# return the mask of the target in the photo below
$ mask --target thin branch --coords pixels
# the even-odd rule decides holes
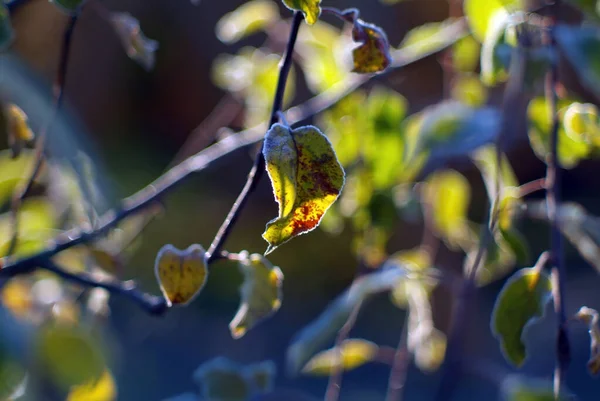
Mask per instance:
[[[150,314],[155,315],[159,315],[165,313],[168,308],[167,302],[163,296],[157,296],[145,293],[137,289],[134,281],[123,281],[108,279],[100,279],[87,272],[83,272],[73,273],[59,266],[49,259],[41,262],[38,268],[51,272],[65,280],[85,287],[102,288],[107,290],[112,294],[116,294],[127,298],[140,306]]]
[[[42,168],[45,157],[45,146],[47,134],[60,110],[63,101],[67,72],[68,62],[71,50],[72,39],[74,30],[82,10],[82,7],[70,17],[64,32],[59,60],[59,64],[55,80],[54,97],[54,105],[49,118],[44,127],[40,130],[35,144],[34,165],[29,177],[20,186],[16,188],[13,194],[11,204],[11,219],[12,235],[11,240],[7,254],[9,255],[13,253],[18,243],[19,219],[19,209],[24,199],[30,191]]]
[[[174,189],[192,174],[205,170],[215,161],[237,150],[262,140],[265,130],[269,127],[265,124],[261,124],[236,134],[225,138],[175,166],[146,187],[122,201],[120,207],[107,212],[99,218],[98,224],[93,231],[80,226],[58,235],[48,247],[36,254],[15,260],[5,259],[0,261],[4,266],[0,271],[2,275],[11,275],[33,271],[38,264],[65,250],[81,244],[86,243],[106,234],[123,220],[145,209]],[[299,106],[293,107],[286,112],[287,121],[292,124],[305,120],[335,105],[348,94],[370,81],[374,76],[353,75],[348,79],[343,81]],[[458,20],[430,37],[431,45],[429,52],[423,53],[419,44],[397,50],[392,54],[394,61],[387,72],[412,64],[446,48],[465,36],[467,32],[464,20]]]
[[[402,401],[403,397],[408,368],[411,356],[407,346],[408,332],[408,324],[410,312],[407,309],[405,320],[398,344],[395,350],[390,376],[388,383],[388,388],[386,397],[386,401]]]
[[[561,393],[570,361],[570,344],[567,326],[567,319],[565,310],[566,282],[566,270],[564,260],[563,240],[560,230],[557,207],[561,200],[561,169],[557,151],[559,138],[558,133],[560,123],[558,113],[556,88],[559,82],[557,62],[553,62],[546,76],[545,89],[545,94],[552,123],[550,135],[550,153],[547,159],[546,186],[546,200],[548,212],[548,217],[551,222],[551,231],[550,235],[551,247],[552,275],[554,279],[553,292],[554,304],[558,322],[556,350],[556,363],[554,375],[554,395],[557,400]],[[561,4],[560,0],[556,0],[550,10],[549,25],[545,37],[546,44],[556,48],[556,44],[553,31],[555,27]]]
[[[208,264],[217,259],[222,248],[248,200],[250,195],[254,190],[258,184],[265,170],[265,161],[263,153],[259,150],[252,168],[248,175],[246,183],[216,235],[207,253],[206,259]],[[297,11],[294,14],[286,50],[281,63],[277,87],[272,109],[269,127],[276,123],[279,119],[279,114],[282,109],[287,80],[292,66],[294,49],[297,39],[300,26],[303,20],[303,13]]]

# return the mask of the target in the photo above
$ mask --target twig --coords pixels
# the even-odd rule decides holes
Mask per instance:
[[[14,275],[33,271],[38,264],[67,249],[93,240],[107,233],[125,219],[143,210],[175,188],[191,175],[207,168],[215,161],[239,149],[257,142],[262,139],[267,128],[266,124],[261,124],[234,135],[227,137],[203,150],[172,168],[146,187],[122,201],[119,208],[107,212],[101,216],[94,230],[88,230],[84,227],[76,227],[57,236],[48,247],[36,254],[15,260],[0,260],[4,265],[0,275]],[[354,75],[301,105],[289,109],[285,114],[290,125],[304,120],[333,106],[347,95],[371,80],[375,76],[362,76]],[[451,45],[466,35],[465,20],[459,20],[431,36],[430,40],[432,45],[429,52],[423,53],[419,44],[396,50],[393,54],[394,61],[388,71],[404,67],[429,56]]]
[[[408,371],[408,366],[410,359],[410,353],[407,346],[409,313],[407,309],[405,320],[397,347],[396,347],[389,379],[386,401],[402,401],[403,397],[403,391]]]
[[[155,315],[163,314],[168,308],[165,298],[161,296],[156,296],[139,291],[136,287],[134,281],[124,281],[99,279],[86,272],[73,273],[59,266],[49,259],[40,263],[39,268],[53,273],[65,280],[85,287],[104,288],[112,294],[120,295],[131,300],[136,303],[144,309],[150,314]]]
[[[554,279],[553,292],[554,304],[558,322],[556,350],[556,363],[554,375],[554,395],[557,400],[561,393],[570,361],[570,344],[567,326],[567,319],[565,310],[566,282],[566,270],[564,260],[563,242],[557,212],[557,207],[561,199],[561,178],[560,161],[558,157],[558,132],[560,123],[558,113],[556,88],[559,82],[557,62],[553,62],[546,76],[545,87],[545,94],[552,123],[550,135],[550,153],[547,159],[546,186],[546,200],[548,212],[548,217],[551,222],[551,231],[550,235],[551,249],[552,275]],[[553,31],[556,23],[561,3],[560,0],[556,0],[550,10],[549,25],[545,37],[546,44],[556,48],[556,44]]]
[[[541,190],[545,190],[547,188],[546,183],[546,178],[539,178],[541,179],[534,180],[524,184],[518,187],[518,197],[523,198],[533,193]]]
[[[30,191],[42,168],[45,157],[45,146],[47,134],[51,127],[59,111],[63,101],[67,70],[71,47],[73,33],[81,12],[82,8],[80,8],[70,17],[64,32],[54,90],[54,105],[49,118],[44,127],[40,130],[35,144],[34,165],[29,177],[20,185],[16,188],[11,201],[11,222],[12,232],[11,241],[7,253],[9,255],[13,253],[18,243],[19,219],[19,210],[23,200]]]

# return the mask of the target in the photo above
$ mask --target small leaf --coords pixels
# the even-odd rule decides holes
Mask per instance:
[[[33,140],[34,136],[28,124],[28,117],[21,108],[14,104],[8,104],[5,109],[5,113],[7,122],[8,138],[9,145],[13,152],[13,157],[18,157],[23,147],[29,142]]]
[[[68,396],[66,401],[115,401],[117,396],[116,384],[112,374],[107,370],[105,370],[101,377],[97,380],[93,380],[87,383],[73,387],[69,392]]]
[[[355,307],[373,294],[390,290],[407,277],[406,270],[399,268],[385,268],[355,280],[349,289],[335,299],[319,317],[299,332],[287,351],[287,360],[288,370],[291,375],[297,374],[307,362],[331,340],[345,323]]]
[[[360,339],[349,339],[342,342],[339,347],[335,347],[329,350],[323,351],[312,357],[302,370],[302,373],[314,376],[330,376],[337,368],[337,366],[341,366],[342,370],[347,371],[353,370],[369,362],[373,361],[377,354],[378,350],[378,346],[371,342]]]
[[[352,71],[358,73],[376,73],[384,71],[391,64],[392,60],[390,52],[390,46],[385,32],[379,27],[375,25],[367,23],[359,19],[356,19],[352,31],[352,39],[356,42],[361,44],[353,50],[354,67]]]
[[[58,387],[66,390],[74,386],[84,385],[92,381],[100,380],[105,372],[105,361],[98,347],[87,333],[80,329],[69,326],[58,325],[43,327],[38,335],[36,347],[36,354],[42,371],[50,377]]]
[[[243,4],[235,10],[224,15],[217,23],[216,28],[217,36],[223,43],[233,43],[266,27],[279,19],[279,10],[276,4],[270,0],[253,0]]]
[[[126,12],[115,12],[111,14],[111,21],[114,28],[119,36],[128,56],[147,70],[153,69],[155,62],[155,53],[158,49],[159,45],[156,41],[146,38],[140,28],[139,21],[130,14]]]
[[[482,42],[483,42],[489,29],[492,18],[498,18],[496,14],[508,14],[523,8],[523,0],[464,0],[464,12],[475,38]]]
[[[302,11],[304,15],[306,23],[309,25],[312,25],[316,23],[321,13],[321,8],[320,6],[321,0],[283,0],[283,3],[288,9],[298,11]]]
[[[538,271],[534,268],[523,268],[515,273],[507,280],[497,298],[494,307],[491,326],[494,336],[501,342],[501,346],[505,359],[518,367],[522,366],[526,358],[526,351],[523,338],[528,326],[543,316],[545,307],[552,297],[552,285],[549,277],[544,273]]]
[[[244,282],[241,288],[241,303],[237,313],[229,325],[232,336],[237,339],[242,337],[246,332],[258,323],[273,314],[280,308],[282,300],[282,293],[281,289],[283,281],[283,274],[277,266],[273,266],[268,260],[261,255],[255,254],[248,256],[248,252],[242,252],[240,255],[239,267],[244,276]]]
[[[279,205],[279,216],[267,224],[263,237],[269,244],[266,255],[282,244],[297,236],[315,229],[328,208],[336,201],[344,184],[344,171],[336,157],[331,144],[325,136],[315,126],[307,126],[292,130],[280,124],[275,124],[266,134],[263,149],[267,169],[272,185],[275,198]]]
[[[593,309],[584,306],[576,313],[575,318],[579,320],[588,326],[590,337],[590,358],[587,364],[588,370],[592,376],[598,376],[600,373],[600,336],[599,315],[597,311]]]
[[[205,261],[205,252],[201,245],[195,244],[184,250],[180,250],[169,244],[162,247],[158,253],[155,262],[155,274],[163,294],[169,306],[176,305],[188,305],[200,292],[204,286],[208,275],[208,272]]]
[[[564,113],[563,122],[565,132],[572,140],[579,142],[583,142],[588,144],[592,144],[597,147],[600,146],[600,121],[598,115],[598,108],[594,105],[589,103],[581,104],[583,103],[574,102],[568,106]]]

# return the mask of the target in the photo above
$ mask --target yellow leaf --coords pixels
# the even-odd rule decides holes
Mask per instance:
[[[599,315],[597,311],[593,309],[584,306],[579,310],[575,316],[575,318],[581,321],[589,327],[589,331],[591,343],[590,348],[590,358],[587,364],[588,369],[591,375],[596,376],[600,373],[600,336]]]
[[[233,337],[237,339],[243,336],[246,332],[260,321],[273,314],[280,308],[282,300],[282,294],[281,290],[283,279],[283,274],[277,266],[273,266],[268,260],[261,255],[255,254],[248,256],[247,251],[240,254],[239,268],[244,275],[244,282],[241,288],[241,304],[235,316],[229,326]]]
[[[349,371],[357,368],[375,359],[378,351],[378,346],[371,342],[360,339],[351,339],[343,341],[340,346],[321,352],[316,355],[306,364],[302,370],[303,373],[317,376],[330,375],[339,365],[344,371]]]
[[[266,254],[270,253],[280,245],[299,235],[306,233],[317,227],[326,211],[337,199],[344,185],[344,171],[337,158],[329,140],[314,126],[307,126],[292,130],[280,124],[275,124],[266,134],[263,150],[267,169],[272,185],[275,197],[279,205],[279,216],[267,224],[263,237],[269,244]]]
[[[2,305],[10,310],[15,316],[22,318],[27,318],[32,312],[32,306],[33,306],[31,294],[31,285],[27,279],[19,277],[16,277],[11,279],[2,287],[1,294]]]
[[[321,12],[320,4],[322,0],[283,0],[284,5],[291,10],[302,11],[305,17],[305,20],[308,25],[312,25],[317,22]]]
[[[101,377],[97,380],[93,380],[84,384],[71,388],[66,401],[112,401],[116,399],[117,394],[116,383],[111,373],[107,370],[105,370]]]
[[[258,31],[279,19],[279,10],[276,4],[270,0],[252,0],[242,5],[235,10],[224,15],[218,22],[216,28],[217,36],[223,43],[233,43],[246,36]]]
[[[206,281],[208,273],[205,261],[205,252],[201,245],[195,244],[184,250],[180,250],[169,244],[162,247],[158,253],[155,262],[155,273],[162,292],[169,306],[176,305],[187,305],[197,296],[203,287]]]
[[[9,143],[14,155],[18,156],[22,148],[24,143],[33,140],[34,136],[28,124],[28,118],[24,111],[15,104],[9,104],[6,108],[6,114],[8,129],[8,133]]]
[[[386,35],[382,29],[374,25],[366,23],[358,18],[354,23],[352,32],[353,40],[362,44],[353,50],[354,67],[353,72],[360,73],[375,73],[384,71],[391,63],[392,59],[389,50],[389,43]]]

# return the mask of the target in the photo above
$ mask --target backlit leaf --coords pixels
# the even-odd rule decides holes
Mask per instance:
[[[12,150],[15,157],[17,157],[26,143],[33,140],[34,136],[28,124],[28,118],[24,111],[15,104],[8,104],[5,109],[5,114],[7,122],[8,138],[9,145]]]
[[[302,368],[302,373],[314,376],[329,376],[340,366],[343,370],[348,371],[353,370],[371,361],[376,357],[378,349],[377,345],[371,342],[360,339],[349,339],[342,342],[339,346],[319,353],[310,359],[308,363]]]
[[[509,14],[523,8],[523,0],[464,0],[464,12],[473,33],[474,37],[483,42],[489,28],[491,18],[498,18],[496,14]]]
[[[583,307],[576,313],[575,318],[581,321],[588,326],[590,337],[590,358],[587,364],[588,370],[592,376],[597,376],[600,372],[600,336],[599,315],[596,310],[587,307]]]
[[[111,22],[125,49],[128,56],[147,70],[153,69],[155,62],[155,53],[158,49],[158,42],[147,38],[140,29],[139,21],[130,14],[126,12],[115,12],[111,14]]]
[[[353,25],[352,36],[354,41],[361,44],[353,50],[354,67],[352,72],[361,73],[376,73],[384,71],[392,62],[389,43],[385,32],[379,27],[375,25],[367,23],[357,18]]]
[[[105,363],[102,353],[89,334],[81,329],[70,326],[57,325],[43,327],[38,335],[36,347],[36,356],[43,372],[51,378],[56,385],[66,390],[73,386],[84,385],[92,381],[100,380],[105,372]]]
[[[241,303],[238,311],[229,326],[233,337],[237,339],[241,337],[250,329],[262,320],[270,316],[280,308],[282,300],[282,293],[281,289],[283,281],[283,274],[277,266],[273,266],[268,260],[261,255],[255,254],[249,256],[247,252],[242,252],[240,255],[239,267],[244,276],[244,282],[240,289],[241,297]]]
[[[391,290],[402,280],[406,279],[407,275],[406,270],[398,268],[385,268],[372,273],[355,280],[349,289],[336,298],[322,313],[319,317],[299,332],[288,349],[287,354],[287,360],[288,372],[292,375],[296,375],[316,353],[323,349],[335,336],[347,320],[354,308],[370,296],[377,293]]]
[[[600,120],[598,116],[598,108],[594,105],[589,103],[581,104],[583,103],[574,102],[568,106],[564,113],[563,122],[565,132],[569,137],[575,141],[591,144],[597,147],[600,146]]]
[[[549,277],[543,272],[539,272],[533,268],[523,268],[511,276],[504,285],[495,302],[491,323],[492,333],[500,341],[502,351],[506,360],[518,367],[522,366],[526,358],[526,349],[523,340],[527,327],[543,316],[545,307],[552,297],[552,285]]]
[[[2,173],[0,176],[0,204],[3,204],[9,200],[12,196],[12,194],[16,187],[20,182],[28,177],[33,167],[34,159],[33,151],[24,148],[19,158],[13,159],[11,151],[5,150],[0,152],[0,170]],[[42,179],[43,173],[37,178],[36,183]]]
[[[306,23],[310,25],[316,23],[321,13],[321,9],[320,6],[321,0],[283,0],[284,5],[291,10],[302,11],[304,15]]]
[[[204,286],[208,275],[208,271],[205,262],[205,252],[201,245],[195,244],[184,250],[180,250],[169,244],[162,246],[156,257],[155,264],[155,274],[163,294],[169,306],[174,305],[187,305],[198,295]]]
[[[453,64],[457,71],[465,73],[471,73],[475,71],[479,63],[481,47],[479,43],[474,39],[472,35],[470,35],[463,38],[454,44],[452,48],[452,54]]]
[[[107,370],[105,370],[101,377],[97,380],[92,380],[87,383],[73,387],[69,392],[67,399],[67,401],[112,401],[116,400],[117,394],[116,383],[111,373]]]
[[[223,43],[233,43],[266,27],[279,19],[279,11],[276,3],[270,0],[253,0],[243,4],[235,10],[226,14],[217,22],[216,29],[217,36]]]
[[[344,171],[336,157],[331,144],[325,136],[315,126],[306,126],[292,130],[280,124],[274,124],[267,133],[264,141],[263,152],[276,201],[279,205],[279,216],[267,224],[263,237],[269,244],[266,254],[271,252],[280,245],[299,235],[306,233],[316,228],[325,213],[338,197],[344,184]]]
[[[487,99],[487,90],[476,75],[464,74],[456,77],[452,85],[451,92],[452,97],[462,103],[472,107],[479,107],[484,105]]]

